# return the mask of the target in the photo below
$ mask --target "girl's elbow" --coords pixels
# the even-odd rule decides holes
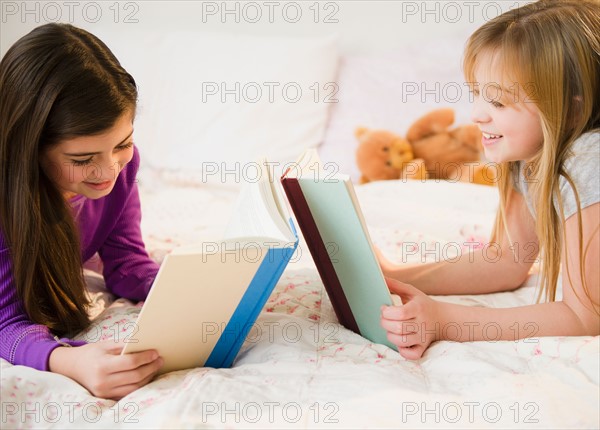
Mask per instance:
[[[596,336],[600,335],[600,316],[593,321],[588,322],[586,321],[582,321],[584,336]]]
[[[504,285],[502,291],[513,291],[523,286],[528,280],[530,276],[530,271],[531,265],[525,265],[521,263],[512,262],[507,268],[505,280]]]
[[[579,304],[575,306],[567,301],[563,301],[575,318],[573,320],[577,326],[574,335],[585,336],[596,336],[600,335],[600,317],[597,307],[590,308],[583,307]]]
[[[530,276],[530,273],[528,269],[523,271],[522,271],[516,276],[515,283],[515,288],[518,288],[524,285],[528,280]]]

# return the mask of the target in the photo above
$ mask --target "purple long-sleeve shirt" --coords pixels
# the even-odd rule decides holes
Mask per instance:
[[[120,173],[110,194],[100,199],[88,199],[80,195],[70,200],[76,222],[79,229],[81,243],[82,261],[88,261],[97,251],[103,263],[103,275],[108,289],[116,295],[134,300],[145,300],[159,267],[149,256],[145,249],[140,228],[141,215],[139,195],[136,179],[140,158],[137,148],[134,148],[134,156]],[[48,370],[48,360],[53,349],[60,346],[46,326],[32,323],[27,316],[14,284],[10,254],[4,237],[0,230],[0,356],[13,364],[24,365],[41,370]],[[84,342],[63,341],[75,346],[84,344]]]

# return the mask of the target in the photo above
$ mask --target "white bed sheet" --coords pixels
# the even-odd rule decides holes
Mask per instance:
[[[2,428],[135,428],[276,427],[361,428],[365,427],[454,428],[500,427],[505,428],[599,428],[599,337],[548,337],[506,342],[434,343],[420,360],[409,362],[387,347],[371,343],[339,325],[305,245],[301,242],[301,257],[290,263],[231,369],[194,369],[168,373],[118,402],[93,397],[82,387],[65,377],[0,361],[1,379]],[[435,258],[436,242],[443,256],[457,247],[445,244],[485,243],[490,231],[497,202],[496,189],[463,183],[386,181],[356,187],[374,241],[390,259],[401,260],[403,252],[411,254],[409,261]],[[142,183],[143,231],[148,251],[159,262],[174,246],[221,237],[236,195],[232,190],[215,187],[171,187],[151,190]],[[126,300],[114,298],[102,288],[103,280],[88,270],[89,287],[94,300],[96,318],[92,327],[79,337],[91,339],[110,338],[133,322],[141,308]],[[505,307],[533,303],[535,274],[518,291],[477,296],[450,296],[442,299],[468,305]]]

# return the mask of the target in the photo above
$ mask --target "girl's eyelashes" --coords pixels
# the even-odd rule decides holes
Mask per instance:
[[[492,106],[499,109],[505,107],[504,104],[501,103],[493,99],[489,100],[487,100]],[[477,97],[480,95],[480,91],[476,89],[474,89],[470,92],[472,92],[473,96]]]
[[[122,145],[115,148],[115,149],[121,151],[119,150],[124,150],[129,148],[133,146],[134,142],[133,141],[129,141],[128,143]]]
[[[89,164],[93,158],[93,157],[88,158],[90,159],[82,160],[72,160],[72,164],[76,166],[83,166]]]
[[[72,159],[71,161],[74,166],[84,166],[90,164],[93,159],[93,156],[89,158],[84,160],[76,160]],[[134,143],[135,142],[131,141],[127,143],[116,147],[115,149],[116,151],[120,151],[125,150],[132,147]]]

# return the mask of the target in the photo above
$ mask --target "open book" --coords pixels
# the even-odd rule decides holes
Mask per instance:
[[[165,362],[159,373],[193,367],[230,367],[257,318],[297,247],[298,238],[278,183],[273,180],[265,160],[260,160],[260,180],[243,185],[225,235],[222,241],[177,248],[166,256],[136,322],[134,331],[128,339],[122,354],[156,348]]]
[[[323,168],[315,150],[307,150],[294,167],[289,169],[283,174],[281,181],[299,226],[305,239],[336,314],[341,324],[375,343],[385,344],[393,349],[397,349],[387,338],[386,332],[380,325],[381,305],[401,304],[400,297],[390,294],[379,264],[376,258],[371,240],[350,178]]]

